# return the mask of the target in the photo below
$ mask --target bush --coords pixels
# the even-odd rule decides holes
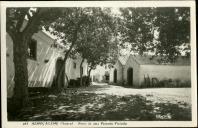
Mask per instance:
[[[157,86],[159,82],[159,80],[158,79],[154,77],[154,78],[151,79],[151,83],[152,87],[157,87]]]
[[[172,80],[173,79],[169,79],[167,80],[163,80],[159,81],[158,86],[159,87],[166,87],[170,88],[179,87],[191,87],[191,81],[184,81],[180,82],[182,81],[178,79]]]
[[[191,87],[191,81],[186,81],[186,87]]]
[[[76,87],[80,87],[80,78],[77,78],[76,83]]]
[[[74,87],[80,87],[80,78],[78,78],[75,80],[76,79],[71,79],[69,82],[69,86],[67,86],[71,88]],[[87,77],[89,76],[83,76],[82,78],[82,82],[83,86],[90,86],[91,80],[92,79]]]
[[[51,88],[43,87],[28,87],[28,89],[29,95],[33,95],[42,94],[50,93],[52,91]]]
[[[111,85],[114,85],[114,82],[110,82],[107,84]]]
[[[69,84],[69,86],[67,87],[71,88],[75,87],[79,87],[80,83],[79,81],[81,80],[76,79],[78,80],[72,79],[70,79]]]
[[[151,81],[150,87],[147,80],[147,82],[145,82],[145,81],[141,83],[141,86],[139,87],[143,88],[158,87],[158,88],[160,87],[164,88],[163,87],[169,88],[180,87],[191,87],[191,81],[187,80],[186,81],[182,81],[179,79],[168,79],[160,80],[160,81],[156,78],[152,78]]]
[[[91,80],[92,79],[87,76],[83,76],[82,78],[83,84],[83,86],[90,86]]]
[[[191,87],[191,81],[185,81],[181,83],[180,87]]]
[[[68,87],[74,87],[76,84],[76,80],[72,79],[71,80],[70,78]]]
[[[176,83],[176,87],[180,87],[181,85],[181,80],[180,79],[176,79],[175,81]]]

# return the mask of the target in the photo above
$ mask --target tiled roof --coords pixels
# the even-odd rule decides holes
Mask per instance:
[[[123,55],[118,58],[118,59],[122,65],[125,65],[129,57],[129,55]]]

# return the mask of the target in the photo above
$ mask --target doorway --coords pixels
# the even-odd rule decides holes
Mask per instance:
[[[115,69],[114,72],[114,83],[117,83],[117,69]]]
[[[133,86],[133,68],[128,68],[127,73],[127,83],[129,86]]]

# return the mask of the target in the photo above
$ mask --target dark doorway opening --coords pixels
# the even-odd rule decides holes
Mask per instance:
[[[55,66],[55,76],[59,76],[58,75],[60,71],[63,64],[64,65],[64,60],[60,57],[58,58],[57,58]],[[64,71],[61,75],[61,77],[60,81],[62,86],[61,86],[61,88],[64,87],[65,83],[65,75],[63,73],[65,73],[65,65],[64,68],[61,70],[64,70]],[[54,82],[56,81],[57,77],[54,77],[54,81],[55,80]],[[54,87],[59,89],[60,87]],[[54,86],[55,86],[55,85],[54,84]]]
[[[33,39],[32,38],[28,44],[28,57],[33,60],[37,60],[37,41]]]
[[[128,68],[127,73],[127,82],[129,86],[133,86],[133,68]]]
[[[105,73],[105,81],[108,82],[109,82],[109,72],[107,70]]]
[[[114,83],[117,83],[117,70],[115,68],[114,73]]]

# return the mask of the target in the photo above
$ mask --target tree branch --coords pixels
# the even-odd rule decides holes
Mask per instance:
[[[33,27],[34,29],[35,22],[38,21],[39,21],[40,14],[43,12],[41,9],[37,8],[38,9],[36,13],[33,15],[31,19],[29,19],[28,23],[24,30],[23,29],[23,34],[25,34],[29,32]],[[33,31],[33,33],[34,33],[34,32]]]
[[[20,32],[21,27],[22,28],[25,18],[26,15],[28,14],[29,8],[24,8],[26,9],[20,9],[21,12],[20,17],[16,25],[16,31],[19,32]]]
[[[69,49],[66,53],[64,59],[64,63],[67,59],[67,58],[75,44],[76,43],[72,43],[72,44]]]
[[[9,28],[8,29],[8,24],[6,27],[6,32],[11,36],[12,40],[14,40],[16,35],[16,32]],[[10,26],[9,25],[9,27],[10,27]]]
[[[65,56],[64,60],[65,62],[72,49],[76,43],[77,39],[78,29],[80,25],[81,24],[77,24],[76,28],[73,35],[72,44],[69,49],[66,53]]]

